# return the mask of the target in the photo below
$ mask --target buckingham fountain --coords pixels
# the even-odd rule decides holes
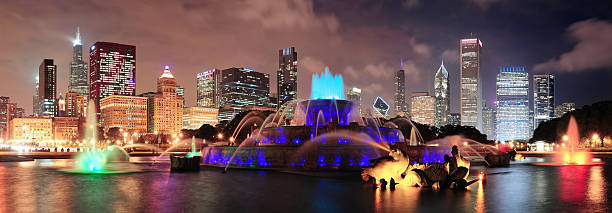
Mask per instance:
[[[444,154],[450,154],[450,146],[427,145],[421,141],[421,146],[408,146],[402,132],[398,129],[396,124],[381,124],[379,119],[373,116],[361,117],[357,103],[344,99],[344,86],[342,76],[332,74],[327,67],[323,73],[313,75],[312,82],[311,96],[309,100],[303,100],[291,101],[284,105],[275,113],[271,114],[264,118],[252,116],[258,112],[248,113],[237,126],[236,131],[246,131],[244,127],[248,125],[255,125],[259,128],[251,129],[250,136],[238,145],[204,146],[201,151],[203,164],[211,166],[230,168],[250,168],[288,170],[345,171],[357,171],[364,167],[371,166],[370,160],[389,156],[392,150],[400,150],[407,155],[411,163],[417,163],[442,162]],[[414,127],[409,119],[404,119],[398,122],[407,122]]]

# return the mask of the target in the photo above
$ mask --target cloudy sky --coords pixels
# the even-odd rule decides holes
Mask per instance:
[[[278,50],[290,46],[296,47],[299,59],[299,97],[309,97],[311,75],[329,66],[332,72],[343,74],[346,87],[358,87],[364,89],[364,102],[371,103],[376,96],[381,96],[392,103],[393,89],[393,72],[399,69],[400,58],[404,58],[404,66],[407,76],[407,93],[419,91],[432,91],[434,74],[442,59],[451,76],[452,110],[458,112],[459,87],[458,40],[474,33],[484,42],[481,70],[484,81],[484,96],[490,104],[495,100],[495,76],[500,65],[525,65],[530,73],[555,73],[557,77],[556,87],[557,104],[568,101],[576,102],[579,106],[601,100],[612,99],[612,15],[612,4],[608,1],[514,1],[492,0],[392,0],[374,1],[362,0],[340,1],[318,0],[222,0],[198,1],[194,0],[172,1],[83,0],[37,1],[5,0],[0,7],[0,71],[0,96],[9,96],[30,113],[38,66],[43,58],[55,59],[58,69],[58,93],[67,91],[69,67],[72,51],[71,41],[77,26],[80,26],[85,51],[95,40],[137,45],[137,93],[155,90],[155,79],[162,73],[163,65],[171,65],[179,83],[185,87],[188,106],[196,103],[195,74],[211,68],[248,67],[271,75],[271,91],[276,91],[276,71],[278,67]]]

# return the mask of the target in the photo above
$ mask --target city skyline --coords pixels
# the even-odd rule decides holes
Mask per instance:
[[[304,14],[304,22],[293,21],[289,23],[271,22],[275,18],[263,16],[260,10],[253,12],[249,18],[223,15],[228,18],[236,19],[237,27],[249,32],[254,30],[246,25],[254,25],[264,29],[247,41],[232,43],[231,47],[245,47],[248,51],[240,52],[223,50],[214,56],[193,54],[198,49],[216,49],[218,45],[228,45],[231,40],[225,39],[216,34],[206,39],[185,39],[184,35],[204,33],[190,25],[183,27],[171,27],[172,21],[160,21],[161,29],[172,29],[172,34],[162,30],[152,29],[147,23],[134,27],[137,21],[158,20],[148,11],[143,11],[141,16],[121,22],[112,22],[127,15],[121,12],[106,23],[96,23],[93,18],[70,20],[56,9],[43,12],[48,21],[38,15],[25,16],[29,10],[44,6],[58,8],[54,5],[36,5],[25,7],[20,3],[9,2],[4,9],[12,11],[6,15],[7,29],[17,27],[15,23],[32,26],[36,20],[51,22],[49,26],[41,28],[38,39],[28,43],[21,42],[24,29],[7,33],[6,40],[17,40],[13,43],[2,43],[7,46],[7,51],[1,55],[0,72],[7,73],[16,80],[2,80],[2,90],[30,114],[32,91],[14,85],[34,85],[36,63],[45,58],[53,58],[58,67],[58,92],[66,94],[74,30],[79,25],[83,38],[82,45],[88,47],[95,41],[105,41],[131,44],[139,47],[139,71],[136,77],[148,83],[152,80],[157,67],[168,64],[174,67],[178,81],[184,83],[187,106],[195,105],[195,83],[192,76],[205,70],[217,67],[248,67],[271,75],[271,92],[276,93],[277,50],[293,45],[300,53],[299,70],[305,74],[298,75],[298,98],[307,98],[310,84],[309,74],[322,71],[324,65],[329,65],[332,72],[343,74],[348,87],[362,87],[364,103],[372,103],[376,94],[381,94],[384,99],[393,101],[392,87],[388,82],[394,81],[391,75],[377,75],[397,71],[397,57],[407,57],[406,93],[426,90],[432,92],[433,73],[441,56],[444,60],[451,77],[450,82],[458,82],[459,74],[457,40],[467,36],[472,32],[485,41],[481,70],[484,74],[484,98],[491,104],[494,99],[494,71],[499,65],[524,63],[534,74],[548,72],[556,74],[559,85],[571,85],[575,90],[560,87],[556,91],[557,102],[576,102],[578,106],[609,98],[609,94],[598,92],[590,81],[608,78],[610,65],[596,60],[585,66],[580,57],[571,57],[582,51],[587,51],[585,56],[593,53],[579,47],[594,43],[599,38],[585,37],[578,33],[600,28],[602,34],[609,34],[611,16],[596,7],[575,10],[581,15],[559,20],[550,29],[527,33],[521,37],[503,33],[516,30],[519,25],[532,30],[548,20],[534,20],[532,24],[525,21],[531,17],[528,12],[543,7],[547,3],[536,3],[520,12],[526,17],[517,17],[511,13],[514,3],[490,3],[486,9],[472,2],[459,7],[462,14],[472,12],[479,14],[460,19],[451,23],[464,21],[469,18],[477,22],[475,26],[461,23],[447,29],[444,20],[431,21],[431,29],[415,33],[405,27],[414,25],[418,30],[424,27],[412,22],[432,17],[428,9],[440,6],[440,2],[419,2],[416,20],[403,22],[390,22],[391,19],[406,11],[415,11],[414,7],[401,6],[394,9],[388,9],[388,15],[383,15],[380,22],[352,23],[368,17],[357,17],[354,13],[365,10],[363,2],[351,10],[340,10],[342,3],[324,5],[320,2],[305,1],[305,6],[292,6],[284,0],[276,6],[263,3],[263,7],[284,8]],[[173,12],[208,11],[218,5],[203,8],[199,5],[185,3]],[[80,6],[73,5],[62,9],[79,13],[99,7],[108,7],[86,2]],[[458,85],[453,83],[451,87],[451,112],[458,112]],[[283,27],[297,31],[269,39],[263,39]],[[138,84],[136,94],[154,90],[155,84]],[[555,18],[559,18],[565,9],[541,11]],[[494,29],[508,17],[515,18],[508,21],[508,29]],[[570,69],[557,62],[562,59],[577,65]],[[382,34],[389,35],[390,39],[376,39],[375,30]],[[371,3],[385,8],[393,6],[388,3]],[[453,3],[448,3],[440,12],[448,12]],[[366,41],[371,44],[357,44],[349,41]],[[25,18],[21,22],[13,20],[20,16]],[[381,9],[373,15],[379,15],[386,10]],[[608,43],[603,42],[600,49],[607,47]],[[127,3],[126,8],[136,7]],[[533,41],[524,38],[531,35]],[[154,51],[160,47],[166,51]],[[604,74],[600,79],[592,77]],[[573,95],[580,92],[585,94],[580,96]],[[244,9],[253,9],[248,4]],[[307,36],[292,36],[301,33]],[[194,42],[206,44],[196,46]],[[408,47],[408,51],[397,46]],[[148,39],[141,36],[146,32]],[[169,5],[155,5],[161,8]]]

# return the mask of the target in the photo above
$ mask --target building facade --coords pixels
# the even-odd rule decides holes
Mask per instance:
[[[177,84],[176,80],[170,71],[170,67],[166,65],[162,74],[157,81],[157,92],[148,96],[147,105],[147,128],[149,132],[154,132],[172,135],[179,134],[183,126],[183,98],[177,95]]]
[[[466,126],[473,126],[480,130],[482,117],[482,84],[480,76],[480,59],[482,47],[482,41],[478,38],[465,38],[467,39],[460,39],[460,103],[461,125]]]
[[[434,86],[435,108],[435,119],[434,117],[436,127],[440,127],[449,124],[448,120],[450,115],[450,91],[449,78],[448,73],[442,61],[441,65],[436,73],[434,79]]]
[[[100,114],[102,126],[105,132],[115,127],[133,132],[146,133],[147,131],[147,97],[111,95],[100,100],[101,112]]]
[[[218,90],[220,74],[221,71],[217,69],[210,69],[212,70],[207,70],[203,72],[196,74],[197,92],[197,106],[203,107],[216,108],[220,107],[218,98],[219,98],[217,90]]]
[[[400,69],[395,74],[394,82],[395,86],[394,101],[396,113],[401,114],[402,114],[402,112],[406,111],[406,103],[405,82],[405,74],[403,66],[403,60],[401,60]]]
[[[38,91],[38,111],[34,114],[41,116],[48,116],[53,117],[56,112],[56,101],[57,87],[56,83],[57,79],[57,67],[54,63],[53,59],[44,59],[39,67],[39,73],[38,80],[39,78]]]
[[[500,71],[497,76],[496,88],[497,106],[496,121],[496,136],[498,141],[502,142],[514,140],[524,140],[530,138],[530,134],[531,130],[529,126],[530,121],[529,116],[529,77],[523,66],[517,67],[511,66],[509,67],[500,67]]]
[[[207,124],[214,126],[218,123],[218,119],[219,109],[215,108],[199,107],[195,106],[193,107],[185,107],[183,110],[183,129],[199,129],[202,125]]]
[[[136,46],[105,42],[97,42],[90,47],[89,97],[95,105],[97,116],[100,112],[100,99],[113,95],[134,96],[136,85]]]
[[[410,99],[411,103],[411,109],[410,111],[412,120],[419,123],[428,125],[433,126],[435,125],[434,115],[435,101],[435,97],[431,96],[426,92],[416,92],[412,94]]]
[[[486,102],[483,106],[482,115],[483,119],[482,120],[483,123],[482,128],[482,133],[487,135],[487,139],[490,140],[495,140],[496,122],[496,111],[495,107],[486,105]]]
[[[277,93],[278,101],[277,108],[289,101],[297,99],[297,94],[298,72],[297,68],[298,60],[298,55],[294,47],[291,47],[279,50],[279,68],[277,72]]]
[[[22,141],[35,142],[41,142],[50,141],[54,139],[53,134],[53,125],[52,118],[46,118],[29,117],[25,118],[15,118],[11,119],[9,128],[10,134],[10,139],[16,142]]]
[[[87,63],[83,61],[82,52],[83,54],[80,32],[79,28],[77,28],[76,36],[73,42],[73,55],[72,60],[70,63],[70,68],[69,83],[68,88],[69,92],[75,92],[81,96],[89,96],[88,71],[88,67]]]
[[[17,104],[15,103],[10,103],[10,98],[8,97],[0,97],[0,139],[4,140],[8,140],[9,130],[8,132],[9,126],[9,121],[13,118],[19,116],[17,110]]]
[[[575,110],[575,103],[571,102],[565,102],[555,107],[555,113],[554,113],[556,118],[561,117],[565,114],[567,113]]]
[[[533,109],[534,113],[534,119],[533,123],[534,129],[542,122],[552,119],[555,115],[554,110],[555,106],[554,93],[554,75],[550,74],[543,74],[539,75],[533,75],[534,107]]]
[[[461,117],[460,113],[451,113],[449,119],[449,124],[452,125],[456,125],[454,126],[461,125]]]
[[[52,119],[53,121],[53,133],[55,141],[76,141],[79,137],[79,126],[80,122],[79,118],[75,117],[61,117],[57,116]]]
[[[348,89],[345,96],[347,100],[352,101],[358,108],[361,116],[362,108],[361,102],[362,104],[361,96],[362,90],[358,88],[354,87],[349,89]]]

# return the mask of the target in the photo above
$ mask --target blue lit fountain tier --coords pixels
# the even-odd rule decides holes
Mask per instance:
[[[203,162],[208,165],[225,166],[229,163],[229,167],[272,168],[295,170],[357,170],[370,164],[369,160],[388,155],[387,152],[380,148],[374,147],[405,146],[404,136],[398,129],[378,127],[373,120],[369,122],[364,122],[355,103],[344,99],[344,87],[341,75],[332,75],[327,67],[322,75],[314,74],[312,84],[311,99],[299,102],[290,107],[294,107],[290,125],[282,126],[264,124],[258,125],[266,127],[260,130],[256,129],[251,133],[251,137],[241,142],[241,146],[237,147],[233,146],[209,147],[203,149]],[[277,119],[265,119],[269,122],[276,122]],[[275,117],[283,117],[281,114]]]

